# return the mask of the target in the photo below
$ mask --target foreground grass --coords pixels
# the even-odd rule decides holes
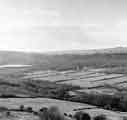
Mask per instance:
[[[72,114],[65,113],[61,112],[59,108],[55,106],[50,106],[52,107],[44,107],[42,108],[37,111],[33,111],[32,109],[33,108],[29,107],[30,109],[23,107],[21,110],[21,108],[14,110],[7,110],[3,112],[0,112],[0,116],[1,120],[22,120],[20,119],[25,120],[107,120],[111,119],[109,120],[114,120],[118,119],[119,120],[123,120],[127,119],[127,117],[125,116],[110,116],[110,114],[106,115],[107,114],[102,114],[100,113],[97,115],[92,116],[91,113],[80,111],[78,111]]]

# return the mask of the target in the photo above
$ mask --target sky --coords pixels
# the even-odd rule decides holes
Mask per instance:
[[[91,49],[108,48],[121,46],[126,47],[127,45],[127,0],[0,0],[0,50],[33,51],[41,52],[50,51],[54,51],[82,49]]]

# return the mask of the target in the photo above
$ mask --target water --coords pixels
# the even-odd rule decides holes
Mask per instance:
[[[0,68],[13,68],[11,67],[15,68],[26,67],[30,67],[32,65],[28,65],[18,64],[8,64],[6,65],[0,65]]]

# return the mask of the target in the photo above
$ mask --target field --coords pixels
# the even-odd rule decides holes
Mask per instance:
[[[20,104],[25,105],[25,107],[30,106],[35,110],[38,111],[40,108],[45,107],[55,106],[59,106],[59,107],[63,114],[64,113],[65,113],[73,115],[75,113],[74,109],[81,109],[81,110],[86,112],[90,114],[92,118],[93,117],[97,115],[104,114],[109,117],[107,118],[112,118],[114,120],[121,120],[123,116],[127,116],[126,113],[119,113],[105,110],[98,108],[97,108],[94,106],[89,105],[85,104],[78,103],[74,102],[71,102],[59,100],[44,98],[38,98],[34,99],[28,98],[9,98],[7,99],[0,99],[0,106],[3,106],[4,105],[9,108],[19,108]],[[20,112],[17,114],[13,112],[12,111],[13,116],[15,114],[20,117],[16,119],[18,120],[22,116],[20,115],[26,116],[22,119],[25,120],[29,120],[31,118],[33,120],[37,119],[38,118],[32,115],[27,113],[28,114],[24,113],[20,113]]]
[[[19,108],[20,105],[31,106],[34,110],[38,111],[41,107],[60,106],[59,107],[63,113],[71,114],[75,113],[74,109],[83,111],[88,112],[91,116],[95,116],[99,114],[105,114],[110,118],[115,120],[119,119],[120,120],[122,116],[126,116],[126,113],[123,113],[115,111],[105,110],[101,108],[99,108],[95,106],[82,103],[72,102],[60,100],[44,98],[45,97],[51,97],[52,93],[64,88],[65,89],[69,90],[68,93],[72,92],[76,94],[75,95],[83,93],[95,94],[104,95],[113,95],[119,93],[123,93],[121,92],[127,93],[127,75],[125,74],[111,73],[107,73],[108,69],[104,68],[95,69],[95,68],[84,67],[84,69],[80,70],[69,70],[63,71],[49,70],[45,70],[35,69],[31,67],[33,66],[29,66],[15,67],[10,66],[6,67],[1,67],[0,70],[0,93],[1,97],[0,101],[0,106],[3,106],[9,108]],[[38,119],[37,117],[27,113],[16,113],[12,111],[13,115],[11,119],[21,119],[26,120],[33,119]],[[1,119],[5,119],[4,115],[2,112]],[[22,98],[16,98],[18,97],[24,97]],[[26,118],[22,118],[23,115]],[[14,117],[15,115],[19,117]],[[7,97],[5,98],[7,99],[3,98],[2,97]],[[9,98],[9,97],[13,97],[14,98]],[[5,118],[8,119],[10,118]]]
[[[30,113],[21,112],[17,112],[11,111],[11,115],[8,117],[6,116],[6,112],[4,112],[0,113],[0,120],[38,120],[40,119],[36,116]]]
[[[53,71],[37,71],[25,73],[24,79],[40,80],[45,81],[49,81],[54,82],[58,84],[63,84],[76,85],[81,87],[80,93],[82,91],[88,92],[86,91],[94,91],[96,87],[96,91],[100,91],[102,93],[104,91],[105,95],[107,91],[107,94],[112,91],[113,93],[113,89],[108,87],[108,85],[118,87],[116,88],[120,88],[120,86],[124,86],[124,88],[126,88],[127,76],[126,74],[113,74],[115,73],[109,74],[105,73],[105,69],[93,69],[89,68],[91,69],[85,69],[81,71],[67,71],[63,72]],[[105,90],[103,89],[109,89],[107,90]]]

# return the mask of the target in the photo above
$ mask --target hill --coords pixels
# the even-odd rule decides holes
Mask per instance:
[[[102,49],[98,50],[74,51],[59,52],[43,53],[33,53],[17,52],[11,51],[13,52],[7,51],[0,51],[0,65],[13,65],[17,64],[22,65],[32,65],[32,69],[36,69],[47,70],[51,69],[56,70],[65,70],[76,69],[77,67],[80,69],[82,69],[84,67],[88,67],[101,68],[108,67],[112,68],[117,67],[127,67],[127,48],[117,47],[119,48]]]

